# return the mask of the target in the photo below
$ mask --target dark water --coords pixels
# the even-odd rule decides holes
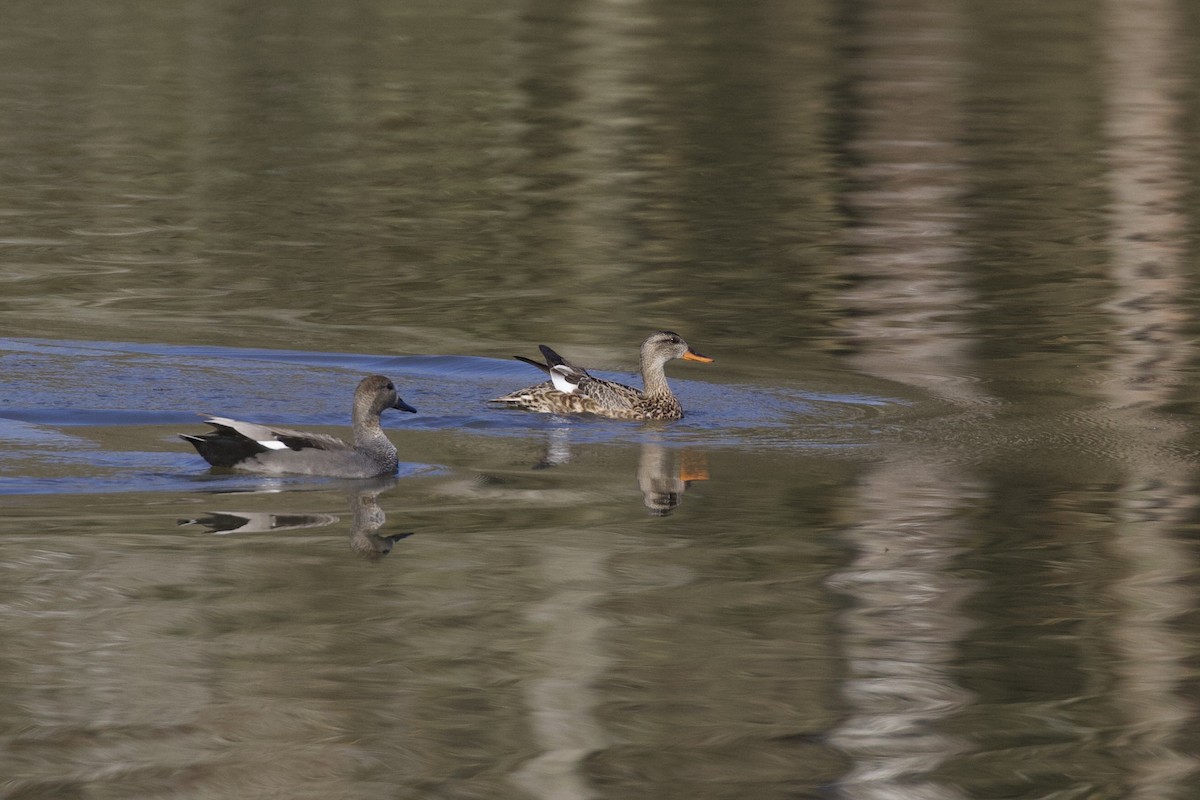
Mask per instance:
[[[897,3],[16,3],[0,28],[0,737],[0,797],[577,798],[1193,798],[1200,789],[1197,367],[1200,6],[1165,2]],[[396,479],[358,482],[213,474],[176,433],[202,429],[197,412],[344,431],[353,384],[365,373],[387,373],[420,413],[384,418],[403,461]],[[676,329],[715,364],[671,363],[667,374],[689,414],[679,423],[626,423],[489,409],[484,401],[538,378],[512,357],[545,342],[603,375],[634,382],[637,342],[659,328]]]

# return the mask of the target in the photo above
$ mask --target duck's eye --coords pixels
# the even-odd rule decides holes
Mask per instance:
[[[395,391],[395,388],[393,382],[389,381],[386,386],[387,390]]]
[[[677,344],[681,343],[682,340],[677,336],[673,336],[668,340],[673,344]]]

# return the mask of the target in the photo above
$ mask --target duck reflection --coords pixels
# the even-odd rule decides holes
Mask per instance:
[[[378,503],[378,495],[384,490],[380,489],[373,491],[360,491],[349,496],[353,515],[350,537],[351,549],[368,560],[375,561],[389,554],[396,542],[411,536],[412,532],[388,535],[379,534],[386,521],[386,515]]]
[[[378,502],[379,495],[395,486],[398,481],[393,475],[382,478],[351,482],[347,486],[347,496],[352,516],[349,538],[351,550],[370,561],[375,561],[390,553],[396,542],[411,536],[411,532],[385,535],[380,532],[386,522],[386,515]],[[220,511],[189,519],[179,520],[179,526],[199,525],[218,535],[273,532],[323,527],[340,522],[340,517],[332,514],[314,513],[280,513],[256,511]]]
[[[678,507],[684,494],[692,483],[709,479],[706,455],[699,451],[670,449],[658,442],[642,442],[640,451],[636,478],[643,495],[643,502],[653,516],[666,516]],[[557,427],[548,430],[546,443],[541,456],[532,468],[536,470],[564,465],[570,462],[572,454],[568,427]]]
[[[684,494],[693,481],[708,480],[707,461],[704,454],[686,450],[677,455],[660,444],[644,443],[642,447],[637,472],[637,480],[643,495],[643,502],[653,516],[665,516],[671,513],[680,503]]]
[[[541,458],[533,465],[533,469],[544,469],[569,463],[571,457],[569,429],[565,427],[556,427],[549,430],[547,434],[547,442]]]
[[[338,522],[340,518],[335,515],[326,514],[254,512],[212,512],[199,517],[179,521],[179,526],[198,525],[206,527],[212,533],[220,535],[236,533],[258,533],[321,527]]]

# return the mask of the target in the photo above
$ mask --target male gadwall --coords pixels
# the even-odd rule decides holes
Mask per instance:
[[[374,375],[362,379],[355,392],[352,415],[354,440],[353,446],[336,437],[216,417],[204,419],[216,429],[203,435],[180,434],[181,438],[191,443],[205,460],[213,466],[269,474],[300,474],[347,478],[366,478],[394,474],[398,468],[397,452],[380,427],[380,414],[385,409],[392,408],[415,413],[416,409],[405,403],[397,394],[393,382],[384,376]]]
[[[665,377],[664,367],[667,361],[677,358],[712,363],[712,358],[696,353],[676,332],[660,331],[650,335],[641,346],[640,361],[644,390],[640,391],[622,384],[593,377],[584,369],[568,362],[547,346],[539,345],[540,350],[547,360],[546,365],[521,356],[513,356],[550,374],[550,381],[513,392],[490,401],[517,408],[547,413],[587,413],[618,419],[645,420],[673,420],[682,418],[684,414],[681,404],[671,391]]]

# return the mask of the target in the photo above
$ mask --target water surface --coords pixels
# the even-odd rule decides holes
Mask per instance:
[[[0,32],[0,582],[0,796],[377,798],[1192,797],[1197,793],[1197,373],[1196,206],[1200,15],[1170,2],[902,3],[654,3],[16,4]],[[370,372],[390,375],[419,413],[384,417],[403,460],[397,477],[368,482],[246,476],[210,471],[177,433],[203,430],[202,412],[345,433],[353,385]],[[543,341],[601,375],[635,383],[637,344],[653,329],[673,329],[716,362],[667,368],[688,415],[677,423],[627,423],[488,408],[485,400],[539,379],[512,354],[534,355]]]

